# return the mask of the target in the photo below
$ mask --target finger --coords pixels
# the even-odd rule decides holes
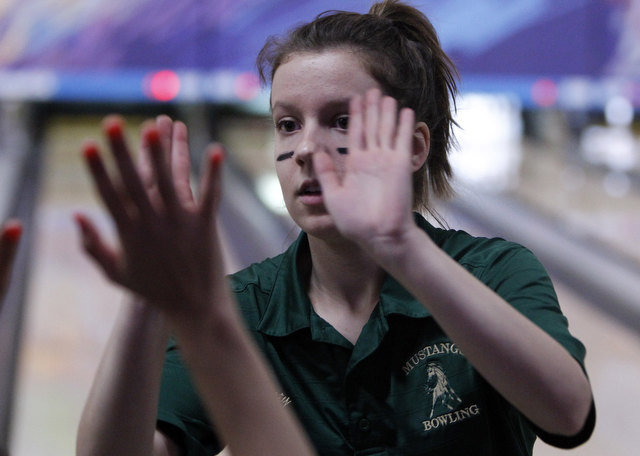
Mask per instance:
[[[397,109],[397,103],[395,99],[391,97],[384,97],[381,102],[382,109],[380,122],[379,135],[379,139],[380,145],[388,149],[391,149],[395,143],[395,136],[396,126],[398,122]]]
[[[156,186],[155,177],[151,161],[149,147],[143,134],[140,135],[138,160],[137,161],[137,169],[142,181],[143,185],[148,192]],[[153,120],[146,120],[142,125],[141,132],[153,125]]]
[[[413,146],[413,135],[415,127],[415,114],[413,110],[409,108],[403,108],[400,113],[398,131],[396,138],[395,147],[396,150],[401,150],[406,151],[410,156]]]
[[[84,160],[87,165],[94,184],[103,202],[119,228],[125,227],[129,221],[129,217],[119,192],[115,188],[105,168],[96,144],[92,141],[88,141],[83,145],[82,150]]]
[[[166,208],[171,212],[175,211],[177,207],[177,200],[173,184],[173,180],[169,170],[162,143],[161,134],[156,127],[148,127],[143,133],[146,142],[149,146],[150,155],[159,191]]]
[[[173,127],[174,123],[170,117],[166,115],[160,115],[156,117],[156,127],[160,135],[160,140],[164,154],[166,155],[164,158],[169,165],[171,162],[171,150],[173,131]]]
[[[10,276],[11,269],[17,250],[22,231],[22,226],[20,221],[14,219],[6,222],[2,227],[0,234],[0,304]]]
[[[103,271],[107,277],[117,283],[122,283],[121,278],[121,274],[119,266],[119,257],[115,250],[105,244],[99,232],[93,223],[87,217],[82,214],[74,214],[74,219],[79,229],[83,247],[85,251],[98,265]]]
[[[363,96],[357,95],[350,100],[349,113],[348,142],[351,153],[362,150],[364,147],[364,142],[363,125],[364,121],[363,116]]]
[[[329,154],[324,152],[318,152],[313,155],[313,167],[321,187],[323,195],[332,195],[340,188],[340,180],[332,160]]]
[[[22,225],[20,221],[16,219],[10,219],[2,226],[2,230],[0,232],[0,246],[2,246],[2,254],[4,258],[8,252],[15,249],[18,243],[22,233]]]
[[[377,89],[370,89],[365,96],[365,113],[364,117],[365,125],[365,129],[366,149],[370,150],[377,147],[379,144],[378,140],[380,101],[380,91]]]
[[[188,131],[186,125],[181,122],[175,122],[173,132],[171,151],[172,156],[171,163],[172,172],[176,194],[179,200],[184,206],[194,205],[194,198],[190,182],[191,172],[191,163],[188,139]]]
[[[206,165],[207,167],[203,177],[201,185],[202,191],[202,198],[200,204],[200,210],[203,217],[210,222],[213,219],[219,205],[222,190],[221,177],[222,164],[224,160],[224,148],[219,144],[215,143],[210,145],[205,153]]]
[[[123,184],[131,199],[136,206],[143,217],[148,217],[153,211],[151,205],[140,176],[134,165],[123,134],[123,123],[122,119],[116,116],[111,116],[106,118],[103,124],[103,128],[121,176]]]

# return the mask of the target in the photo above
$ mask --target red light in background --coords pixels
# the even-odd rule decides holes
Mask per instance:
[[[148,97],[160,101],[169,101],[175,99],[180,90],[180,80],[177,74],[170,70],[162,70],[149,75],[145,78],[144,85],[144,90]]]
[[[244,101],[250,101],[259,95],[260,91],[260,84],[258,76],[255,73],[249,72],[241,73],[236,77],[234,83],[234,94],[240,99]]]
[[[541,107],[551,107],[557,102],[558,96],[558,89],[557,85],[553,80],[547,79],[540,79],[533,84],[531,90],[531,96],[534,103]]]

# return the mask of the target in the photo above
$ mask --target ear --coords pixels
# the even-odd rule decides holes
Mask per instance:
[[[413,147],[411,161],[413,173],[422,167],[428,158],[430,147],[430,132],[428,126],[423,122],[418,122],[415,128],[413,138]]]

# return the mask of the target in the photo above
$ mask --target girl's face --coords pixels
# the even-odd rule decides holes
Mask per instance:
[[[333,223],[323,204],[322,190],[314,172],[313,157],[314,153],[329,153],[339,174],[347,147],[347,134],[350,98],[358,94],[363,95],[368,89],[380,86],[365,69],[354,53],[348,50],[330,50],[319,53],[300,53],[291,55],[275,72],[272,83],[271,100],[272,113],[275,129],[275,164],[287,209],[294,221],[308,234],[322,237],[337,234]]]

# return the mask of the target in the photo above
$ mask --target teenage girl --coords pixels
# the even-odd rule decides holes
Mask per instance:
[[[271,108],[275,137],[274,162],[289,213],[302,232],[286,252],[226,278],[216,226],[216,206],[220,193],[221,147],[209,149],[200,198],[194,199],[189,186],[186,126],[162,116],[142,130],[141,165],[134,167],[122,136],[122,122],[117,118],[106,119],[104,129],[120,173],[120,186],[107,174],[95,143],[85,144],[84,153],[96,186],[119,231],[120,249],[109,246],[86,216],[77,216],[85,248],[111,280],[133,291],[133,303],[123,308],[86,405],[78,433],[78,454],[211,455],[227,444],[235,455],[303,455],[314,451],[322,455],[529,455],[537,435],[556,446],[569,447],[585,442],[593,429],[595,416],[590,385],[584,369],[584,347],[569,332],[547,273],[528,249],[500,239],[475,238],[463,232],[433,227],[422,215],[432,210],[431,199],[451,194],[448,154],[452,141],[455,69],[441,48],[431,22],[419,11],[399,1],[374,3],[368,14],[330,12],[292,30],[283,39],[269,39],[257,60],[262,77],[271,84]]]

